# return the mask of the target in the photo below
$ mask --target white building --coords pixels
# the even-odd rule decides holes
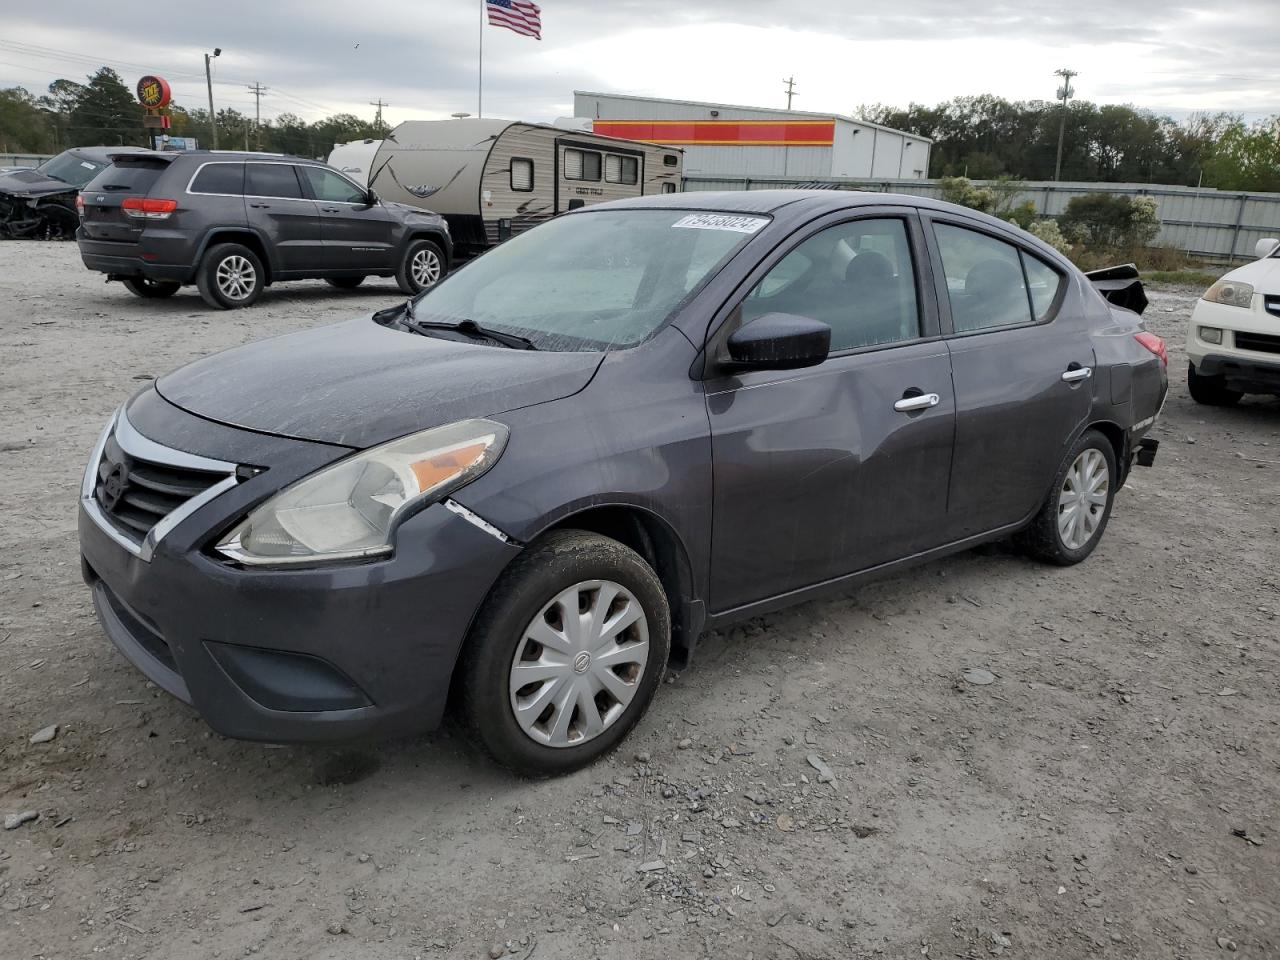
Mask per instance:
[[[926,179],[932,142],[927,138],[841,115],[575,91],[575,118],[590,122],[595,133],[684,147],[684,176],[773,177],[796,179],[838,177],[865,179]]]

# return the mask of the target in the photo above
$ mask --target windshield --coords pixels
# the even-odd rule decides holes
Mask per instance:
[[[89,181],[107,166],[107,164],[89,160],[71,151],[66,151],[52,158],[38,167],[39,171],[49,178],[59,180],[80,188],[84,187]]]
[[[572,215],[552,220],[491,250],[419,297],[415,309],[417,319],[455,323],[468,319],[486,328],[523,335],[542,351],[596,351],[637,345],[661,327],[679,304],[699,289],[748,238],[768,222],[764,217],[704,213],[682,210],[610,210]]]

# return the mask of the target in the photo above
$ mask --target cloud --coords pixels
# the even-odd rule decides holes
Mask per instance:
[[[1280,26],[1273,0],[1237,0],[1228,10],[1207,0],[1075,0],[1002,0],[966,7],[949,0],[903,0],[874,7],[800,0],[628,0],[543,0],[544,41],[484,26],[486,114],[545,120],[571,112],[574,88],[781,106],[781,79],[794,73],[800,93],[796,108],[848,112],[861,103],[939,102],[957,95],[993,92],[1012,99],[1051,99],[1057,82],[1052,69],[1065,64],[1081,71],[1075,83],[1079,98],[1135,104],[1178,115],[1193,110],[1227,110],[1256,115],[1280,112],[1280,90],[1274,82],[1273,51],[1280,48]],[[481,25],[480,0],[367,0],[361,3],[222,0],[216,5],[170,4],[142,28],[109,6],[48,0],[7,13],[5,34],[0,39],[0,84],[21,83],[37,91],[57,76],[81,77],[101,61],[116,66],[129,81],[148,69],[168,76],[180,102],[195,106],[204,103],[203,53],[218,45],[225,51],[215,62],[217,104],[251,112],[254,100],[243,85],[259,81],[270,89],[261,106],[267,116],[289,111],[311,119],[340,110],[372,116],[371,99],[389,100],[388,120],[437,117],[476,107],[476,54]]]

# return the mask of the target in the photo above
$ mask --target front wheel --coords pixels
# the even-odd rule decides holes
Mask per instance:
[[[171,281],[158,281],[143,277],[131,277],[122,281],[124,287],[136,296],[147,299],[167,298],[173,296],[180,288],[180,283]]]
[[[495,759],[524,776],[561,775],[585,766],[616,746],[642,716],[663,676],[670,649],[670,616],[666,596],[654,571],[635,551],[613,540],[586,531],[554,531],[515,560],[499,580],[474,624],[460,667],[459,692],[463,715],[482,744]]]
[[[1244,392],[1229,389],[1224,378],[1220,376],[1211,377],[1198,374],[1193,363],[1189,363],[1187,377],[1188,390],[1193,400],[1201,405],[1220,406],[1231,406],[1239,402]]]
[[[396,270],[396,281],[401,291],[406,294],[412,296],[438,283],[444,276],[447,270],[443,251],[434,241],[423,239],[410,242]]]
[[[265,270],[258,255],[245,246],[235,243],[223,243],[211,247],[206,253],[197,271],[197,286],[201,296],[209,306],[220,309],[235,309],[249,306],[257,300],[265,284]]]
[[[1088,430],[1072,446],[1057,474],[1049,495],[1031,523],[1017,538],[1020,545],[1031,555],[1045,562],[1063,566],[1079,563],[1093,552],[1105,531],[1112,507],[1117,478],[1116,457],[1110,441],[1098,431]]]

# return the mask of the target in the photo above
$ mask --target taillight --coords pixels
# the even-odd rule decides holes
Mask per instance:
[[[1135,339],[1146,349],[1158,357],[1167,368],[1168,358],[1165,340],[1153,333],[1144,331],[1135,335]]]
[[[168,219],[177,206],[177,201],[170,199],[159,199],[136,197],[128,197],[123,200],[121,207],[129,217],[161,220]]]

